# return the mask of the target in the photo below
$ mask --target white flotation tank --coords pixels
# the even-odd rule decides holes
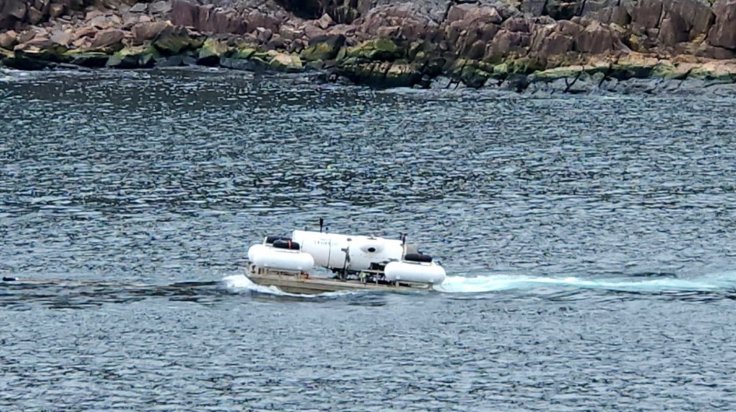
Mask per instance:
[[[446,273],[443,267],[434,263],[426,263],[399,261],[387,263],[384,272],[387,281],[402,281],[409,282],[433,284],[433,285],[442,283],[445,279]]]
[[[345,267],[355,271],[370,269],[372,263],[383,263],[393,260],[401,259],[403,252],[402,240],[392,240],[379,237],[363,236],[353,236],[319,232],[295,230],[292,234],[292,239],[301,245],[302,251],[312,255],[316,265],[329,268],[341,268]],[[350,261],[345,261],[348,254]]]
[[[298,250],[288,249],[281,249],[262,244],[258,244],[250,247],[248,251],[248,257],[251,263],[259,267],[265,268],[278,269],[288,271],[308,271],[312,269],[314,265],[314,260],[311,255]]]

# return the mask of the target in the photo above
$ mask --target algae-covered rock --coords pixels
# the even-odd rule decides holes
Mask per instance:
[[[161,31],[153,42],[153,46],[163,54],[166,55],[173,55],[178,54],[187,50],[200,48],[203,44],[202,40],[191,35],[184,27],[176,26],[169,26],[162,31]]]
[[[232,52],[228,57],[234,59],[240,59],[245,60],[250,58],[258,51],[254,48],[250,47],[239,47]]]
[[[226,55],[229,51],[227,44],[219,40],[212,38],[208,38],[203,44],[198,53],[197,59],[197,63],[202,65],[213,66],[218,65],[222,56]]]
[[[356,60],[352,60],[348,63],[342,63],[338,68],[337,73],[352,81],[353,83],[367,85],[375,87],[411,87],[421,82],[423,74],[419,66],[402,61],[398,62],[360,62]]]
[[[118,68],[139,68],[152,67],[155,63],[156,60],[160,55],[156,48],[150,46],[133,46],[124,48],[110,56],[106,64],[107,67]]]
[[[458,59],[453,65],[450,70],[451,76],[469,87],[478,88],[483,87],[489,78],[493,77],[495,66],[476,60]]]
[[[283,53],[277,53],[273,55],[269,62],[270,67],[276,70],[282,71],[293,72],[301,71],[303,67],[302,61],[298,55]]]
[[[344,35],[337,35],[333,36],[321,36],[311,40],[309,45],[300,53],[300,57],[307,62],[320,60],[322,61],[335,59],[337,56],[340,50],[344,45],[346,39]]]
[[[354,58],[372,60],[388,61],[396,59],[400,57],[402,53],[401,49],[390,39],[380,38],[378,39],[368,40],[354,47],[348,48],[346,52],[346,58]]]
[[[8,61],[12,61],[15,57],[15,55],[13,51],[8,50],[1,48],[0,49],[0,65],[7,65],[6,60]]]
[[[65,54],[69,58],[69,62],[79,66],[91,68],[96,68],[105,67],[109,59],[110,55],[103,52],[87,51],[71,50]]]

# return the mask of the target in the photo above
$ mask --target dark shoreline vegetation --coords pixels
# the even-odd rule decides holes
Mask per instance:
[[[115,0],[0,0],[0,65],[22,70],[38,70],[73,67],[134,69],[185,66],[211,66],[240,70],[314,73],[317,81],[343,81],[376,87],[428,87],[440,81],[444,86],[497,87],[518,91],[541,90],[581,93],[597,89],[618,92],[639,91],[649,93],[689,90],[736,90],[736,0],[611,0],[562,2],[558,0],[494,1],[416,1],[412,2],[319,0],[295,1],[216,0],[203,4],[190,0],[143,2]]]

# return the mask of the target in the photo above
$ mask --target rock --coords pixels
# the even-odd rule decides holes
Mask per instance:
[[[199,50],[197,60],[197,64],[209,66],[215,66],[219,64],[221,57],[228,53],[229,49],[226,43],[214,38],[208,38]]]
[[[295,72],[301,71],[303,69],[303,65],[299,56],[285,53],[276,53],[269,62],[269,65],[273,68],[280,71]]]
[[[321,28],[321,29],[325,30],[334,25],[335,23],[332,19],[328,14],[323,14],[321,18],[316,21],[316,26]]]
[[[45,13],[43,11],[39,10],[34,7],[28,7],[27,11],[27,15],[26,18],[30,24],[34,25],[38,25],[45,17]]]
[[[146,3],[138,2],[132,6],[128,11],[132,13],[144,13],[146,12],[148,8],[148,4]]]
[[[287,40],[293,40],[301,38],[304,34],[304,32],[298,28],[294,27],[284,24],[280,28],[278,35],[283,38]]]
[[[658,39],[661,43],[667,46],[673,46],[681,42],[689,41],[689,28],[685,20],[678,15],[672,15],[663,19],[659,30]]]
[[[334,36],[323,36],[314,38],[310,41],[310,45],[303,50],[300,55],[303,60],[310,61],[325,61],[334,59],[337,55],[340,49],[344,46],[346,38],[342,35],[338,35]]]
[[[88,21],[88,25],[102,29],[117,28],[122,25],[123,21],[119,16],[112,14],[106,15],[98,15]]]
[[[665,18],[671,18],[677,23],[678,31],[687,32],[687,37],[685,41],[692,40],[702,34],[706,34],[714,21],[715,17],[709,3],[703,0],[671,0],[663,3]]]
[[[721,59],[723,60],[736,58],[736,51],[733,50],[715,46],[712,46],[706,43],[702,43],[694,52],[694,56],[704,57],[714,59]]]
[[[402,52],[394,42],[388,39],[378,38],[380,39],[369,40],[362,43],[357,46],[349,48],[346,53],[346,57],[351,58],[357,58],[371,60],[392,60],[400,56]]]
[[[134,46],[124,48],[110,56],[106,64],[107,67],[124,69],[137,68],[152,67],[159,56],[158,50],[150,46]]]
[[[614,44],[615,38],[613,32],[609,29],[604,28],[599,22],[593,22],[585,28],[575,40],[575,46],[577,50],[583,53],[596,54],[602,53],[614,50]]]
[[[246,46],[237,47],[229,57],[232,59],[245,60],[250,59],[257,51],[257,49]]]
[[[573,50],[574,45],[574,41],[572,37],[569,37],[557,32],[553,32],[548,35],[541,38],[537,51],[538,55],[545,58],[555,55],[559,55],[567,53],[569,51]]]
[[[17,37],[17,33],[11,30],[6,32],[0,33],[0,48],[10,50],[12,50],[14,46],[18,43]]]
[[[273,31],[269,29],[261,27],[258,27],[256,31],[256,37],[260,43],[265,43],[269,41],[273,35]]]
[[[709,31],[707,40],[710,45],[730,49],[736,49],[736,25],[733,24],[736,20],[736,0],[717,0],[713,6],[713,11],[715,15],[715,22]]]
[[[339,66],[337,70],[338,74],[347,78],[355,84],[362,84],[377,87],[411,87],[421,82],[422,78],[422,73],[419,67],[408,63],[392,62],[366,62],[362,63],[351,63]]]
[[[487,46],[485,58],[492,61],[505,56],[512,52],[517,52],[530,45],[531,38],[530,34],[517,31],[509,31],[505,29],[501,29],[494,37],[491,43]]]
[[[23,0],[4,0],[4,2],[0,4],[0,11],[0,15],[2,15],[14,18],[15,20],[22,21],[26,16],[28,8],[27,6],[27,2]]]
[[[458,59],[450,70],[451,76],[469,87],[476,88],[483,87],[486,83],[494,74],[494,66],[479,61],[463,59]]]
[[[545,4],[544,13],[556,20],[568,20],[575,16],[578,16],[582,14],[583,8],[586,3],[585,1],[554,0],[548,0]]]
[[[278,25],[279,21],[274,17],[265,15],[255,10],[251,11],[248,15],[244,17],[232,10],[225,10],[217,9],[210,5],[206,6],[202,6],[194,4],[181,0],[174,0],[169,15],[171,22],[176,25],[191,27],[200,32],[209,33],[225,33],[244,34],[258,27],[269,27],[274,26],[273,30],[278,30]]]
[[[49,16],[52,18],[57,18],[64,14],[66,10],[66,8],[64,4],[58,3],[53,3],[49,5]]]
[[[74,34],[75,39],[78,39],[88,37],[93,37],[97,34],[98,30],[96,28],[87,26],[88,27],[83,27],[75,31]]]
[[[109,48],[115,51],[122,49],[122,41],[125,37],[125,33],[121,30],[115,29],[109,29],[100,31],[96,34],[92,42],[91,49],[102,49]]]
[[[152,44],[157,49],[164,55],[171,55],[178,54],[183,51],[189,49],[197,49],[202,43],[200,40],[192,38],[188,32],[184,27],[176,26],[168,26],[158,34]]]
[[[170,1],[157,1],[150,3],[148,7],[148,11],[153,14],[162,14],[171,12],[172,9],[172,5]]]
[[[52,33],[50,39],[53,43],[64,46],[68,46],[72,42],[73,38],[71,32],[64,30],[57,30]]]
[[[139,23],[134,25],[131,30],[133,37],[133,42],[135,45],[139,45],[146,41],[155,39],[159,34],[169,27],[169,24],[166,22],[156,21],[158,22],[149,22]]]
[[[71,63],[79,66],[91,68],[99,68],[104,67],[108,61],[110,56],[106,53],[100,52],[80,52],[75,50],[67,53]]]
[[[525,18],[519,17],[507,19],[501,26],[501,28],[509,32],[531,33],[534,25],[533,21]]]

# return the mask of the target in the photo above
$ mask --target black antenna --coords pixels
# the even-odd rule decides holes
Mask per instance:
[[[320,218],[319,220],[320,232],[321,234],[323,230],[323,226],[324,222],[323,218]]]
[[[406,239],[407,233],[403,233],[402,238],[402,246],[406,244]]]

